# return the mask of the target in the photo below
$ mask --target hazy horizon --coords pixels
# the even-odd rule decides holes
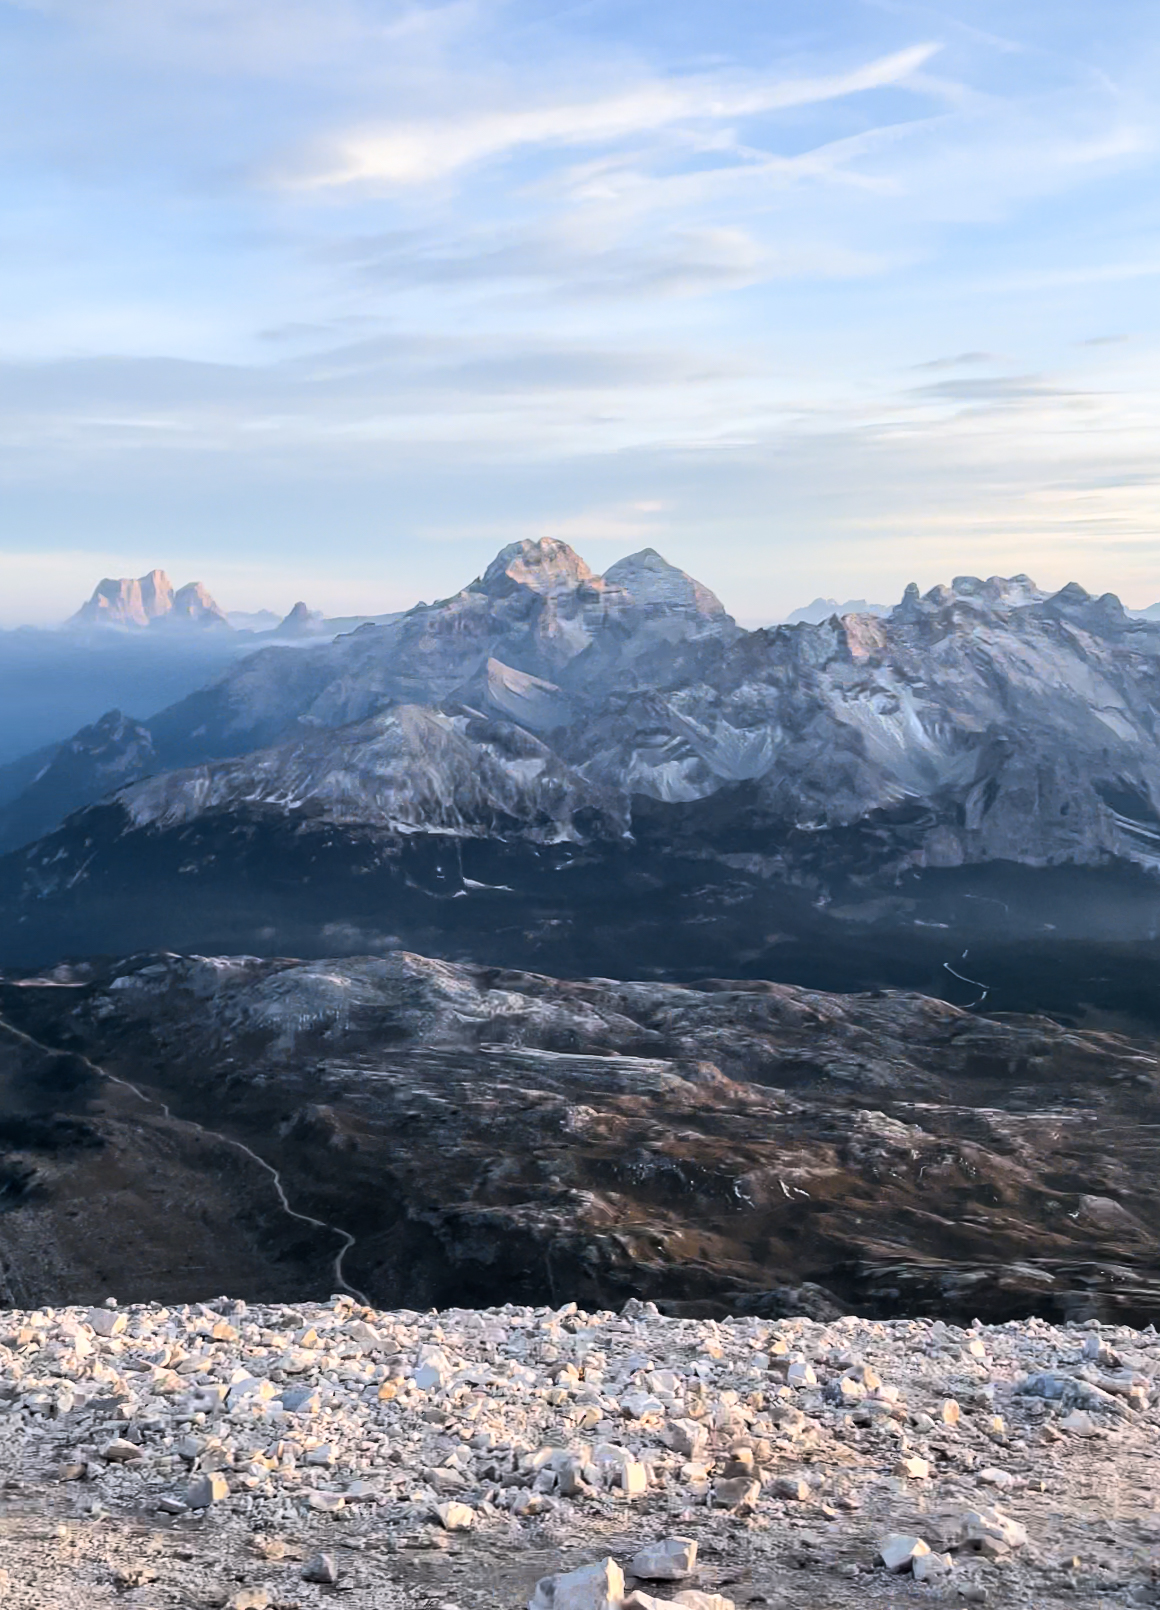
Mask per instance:
[[[699,577],[744,619],[777,619],[818,595],[894,600],[907,582],[1024,571],[1050,589],[1074,579],[1142,608],[1160,596],[1155,179],[1160,141],[1160,13],[1133,0],[1098,13],[1073,1],[923,5],[877,0],[770,8],[739,0],[716,5],[362,0],[0,0],[0,57],[8,116],[0,167],[7,247],[0,262],[0,428],[5,516],[0,531],[0,623],[52,623],[75,610],[99,578],[152,569],[203,580],[230,610],[288,607],[298,597],[329,614],[391,611],[462,585],[507,541],[550,534],[571,541],[597,569],[646,544]]]

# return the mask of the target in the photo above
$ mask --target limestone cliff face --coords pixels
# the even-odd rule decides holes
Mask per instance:
[[[582,837],[575,818],[585,816],[587,829],[614,836],[627,828],[627,811],[619,797],[608,796],[560,760],[544,742],[510,722],[492,721],[465,711],[452,715],[420,706],[404,705],[366,721],[334,731],[308,729],[291,743],[211,765],[159,775],[123,791],[117,796],[135,826],[176,830],[207,814],[228,813],[243,799],[248,812],[294,813],[305,810],[311,819],[405,834],[423,832],[484,839],[517,832],[534,842],[558,843]]]
[[[649,550],[621,562],[601,579],[565,543],[543,539],[513,544],[501,551],[483,575],[454,595],[430,605],[420,605],[382,625],[366,625],[344,637],[296,653],[292,665],[283,650],[271,648],[250,656],[210,689],[165,712],[152,725],[161,753],[173,763],[240,753],[292,733],[300,722],[332,728],[362,720],[399,704],[439,705],[460,694],[487,701],[488,713],[510,713],[509,691],[520,678],[530,677],[551,694],[523,702],[530,730],[542,731],[536,711],[542,711],[549,727],[560,727],[560,711],[573,700],[586,709],[612,688],[648,689],[681,677],[702,652],[743,635],[713,593]],[[500,699],[489,699],[488,680]]]

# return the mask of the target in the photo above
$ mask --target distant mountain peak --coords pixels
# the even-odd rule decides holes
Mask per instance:
[[[163,570],[155,569],[142,578],[104,578],[98,584],[89,600],[71,620],[76,625],[148,626],[152,620],[169,613],[173,606],[174,588],[168,576]]]
[[[165,570],[155,569],[140,578],[104,578],[98,584],[91,597],[67,624],[78,627],[146,628],[158,623],[229,626],[228,619],[201,582],[190,583],[176,591]]]
[[[787,616],[782,624],[789,625],[805,624],[818,625],[834,616],[861,615],[885,616],[889,614],[891,606],[870,602],[865,599],[851,599],[841,602],[834,598],[826,598],[819,596],[809,604],[795,610]]]
[[[321,629],[323,618],[320,612],[310,610],[304,601],[299,600],[282,620],[275,631],[277,636],[307,636],[317,634]]]
[[[167,613],[155,618],[165,621],[179,621],[200,625],[230,625],[228,618],[200,581],[184,585],[173,595],[171,608]]]

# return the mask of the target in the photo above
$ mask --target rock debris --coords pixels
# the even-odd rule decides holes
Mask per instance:
[[[902,1576],[951,1601],[1003,1604],[1158,1603],[1160,1515],[1152,1454],[1160,1421],[1160,1337],[1152,1331],[1032,1320],[963,1328],[936,1320],[671,1319],[634,1300],[621,1313],[521,1307],[383,1312],[339,1297],[291,1308],[239,1303],[10,1311],[0,1315],[0,1534],[5,1544],[5,1607],[202,1604],[242,1610],[312,1604],[320,1591],[339,1592],[353,1605],[560,1610],[730,1610],[730,1606],[795,1604],[806,1571],[812,1607],[888,1602]],[[40,1543],[16,1546],[35,1521]]]

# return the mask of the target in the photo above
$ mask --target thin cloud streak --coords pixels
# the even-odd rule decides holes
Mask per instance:
[[[824,102],[903,82],[940,48],[936,43],[923,43],[878,59],[850,72],[821,78],[732,87],[711,80],[644,84],[620,94],[593,101],[478,114],[467,119],[403,124],[347,135],[337,141],[329,164],[282,181],[290,187],[321,189],[357,184],[405,186],[434,182],[460,169],[526,146],[600,144],[689,122],[714,122]]]
[[[68,551],[83,597],[109,553],[124,549],[212,582],[222,566],[253,555],[253,605],[280,574],[315,603],[320,563],[337,587],[429,596],[478,571],[508,536],[556,531],[613,551],[651,541],[745,610],[773,615],[817,594],[895,596],[905,581],[1007,567],[1049,575],[1054,534],[1081,580],[1160,594],[1160,491],[1154,482],[1160,316],[1153,293],[1160,243],[1149,198],[1160,180],[1159,14],[1132,0],[1095,18],[1081,4],[950,0],[937,12],[736,0],[580,8],[523,0],[46,0],[17,11],[0,3],[0,82],[7,106],[0,169],[0,470],[6,498],[0,549]],[[1120,330],[1131,342],[1081,347]]]

